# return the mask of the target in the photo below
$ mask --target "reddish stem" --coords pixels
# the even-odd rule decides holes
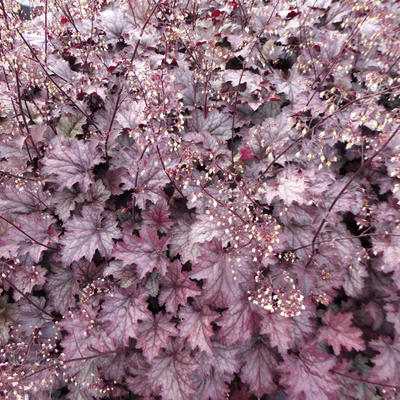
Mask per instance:
[[[348,375],[345,374],[336,370],[332,370],[335,374],[351,379],[357,381],[370,384],[375,386],[379,386],[386,387],[394,389],[400,389],[400,386],[396,385],[386,384],[374,382],[366,379],[361,378]]]
[[[352,177],[343,187],[337,195],[329,207],[325,216],[322,220],[314,236],[311,244],[312,248],[312,251],[308,261],[305,267],[307,268],[311,262],[314,256],[315,252],[315,243],[318,236],[322,230],[327,220],[328,216],[340,198],[347,189],[351,184],[361,173],[367,166],[371,164],[372,160],[381,153],[384,149],[395,136],[400,129],[400,125],[389,137],[379,149],[375,151],[373,155],[363,164],[359,168]]]
[[[144,32],[146,27],[150,21],[151,18],[156,10],[159,6],[159,2],[158,1],[147,18],[142,28],[140,36],[142,36]],[[141,39],[139,38],[135,46],[134,51],[131,58],[130,63],[132,63],[136,56]]]
[[[12,283],[7,277],[3,277],[2,279],[3,279],[16,291],[23,297],[32,305],[41,312],[46,315],[52,319],[59,319],[61,318],[57,318],[52,315],[39,306],[34,302],[25,294]]]
[[[20,232],[26,236],[35,243],[48,249],[55,250],[57,249],[44,244],[38,241],[24,231],[12,222],[6,218],[0,215],[0,219],[4,220],[6,222],[12,226]]]
[[[185,198],[185,196],[179,188],[176,183],[170,176],[166,170],[165,165],[160,152],[159,147],[157,144],[156,148],[161,164],[164,171],[170,181],[178,192],[182,197],[184,200]]]
[[[92,125],[101,133],[101,131],[90,115],[89,115],[65,92],[50,75],[47,70],[43,65],[43,64],[37,56],[34,50],[31,46],[26,40],[22,34],[17,28],[16,30],[17,32],[30,51],[35,60],[40,66],[48,78],[55,86],[71,103],[81,114],[85,116]]]
[[[367,14],[363,20],[361,21],[363,22],[358,22],[343,45],[342,46],[339,52],[335,58],[331,61],[326,72],[324,76],[308,101],[306,105],[307,106],[308,106],[325,81],[326,79],[329,75],[333,68],[339,60],[340,57],[344,51],[346,46],[348,44],[358,28],[362,25],[369,16],[369,14]],[[313,87],[322,74],[324,72],[321,72],[314,81],[311,87]]]
[[[122,85],[118,93],[115,106],[113,112],[108,128],[108,130],[106,134],[105,147],[105,154],[107,161],[108,159],[108,142],[111,131],[119,105],[121,104],[120,101],[121,94],[123,89]]]
[[[4,18],[6,25],[7,30],[9,30],[10,29],[8,21],[8,18],[4,3],[4,0],[0,0]]]
[[[51,365],[35,371],[29,374],[25,375],[20,379],[19,378],[19,382],[30,377],[35,375],[39,373],[54,367],[60,367],[61,365],[73,362],[80,361],[84,361],[104,356],[110,354],[114,354],[118,352],[117,350],[113,350],[115,351],[110,351],[97,354],[92,356],[80,357],[72,359],[66,360],[60,360],[56,362]]]
[[[25,114],[23,110],[22,104],[21,93],[20,85],[19,74],[18,70],[15,70],[16,81],[17,87],[17,91],[18,105],[20,109],[20,111],[27,133],[27,138],[29,138],[39,158],[40,158],[40,153],[31,135],[29,126],[27,122]]]
[[[0,170],[0,174],[6,176],[12,177],[16,179],[27,180],[37,182],[37,179],[26,177],[18,175],[13,174],[3,171]]]

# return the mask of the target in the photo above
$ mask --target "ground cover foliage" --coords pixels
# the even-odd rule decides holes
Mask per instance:
[[[1,271],[0,316],[0,394],[5,399],[142,399],[187,400],[252,399],[283,394],[290,400],[398,399],[400,390],[400,210],[400,123],[399,109],[400,5],[399,1],[311,0],[122,0],[118,1],[44,0],[30,9],[30,19],[15,0],[0,0],[0,267]]]

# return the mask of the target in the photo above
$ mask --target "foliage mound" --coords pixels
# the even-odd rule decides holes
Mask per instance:
[[[400,389],[400,114],[400,2],[393,0],[196,0],[43,0],[30,10],[29,20],[16,0],[0,0],[0,264],[1,274],[0,315],[0,394],[4,399],[118,399],[207,400],[264,398],[284,393],[289,400],[399,399]]]

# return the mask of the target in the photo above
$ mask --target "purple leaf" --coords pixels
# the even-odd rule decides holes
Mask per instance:
[[[87,191],[92,180],[92,174],[91,169],[102,161],[102,157],[96,148],[98,144],[94,141],[86,142],[76,140],[72,140],[65,137],[57,137],[53,142],[51,147],[43,161],[42,173],[50,176],[53,175],[57,177],[56,181],[59,185],[59,189],[70,188],[77,182],[80,186],[81,190]]]
[[[325,353],[318,353],[315,348],[315,344],[311,344],[303,347],[299,356],[291,354],[284,357],[284,361],[278,368],[281,374],[281,384],[287,388],[286,394],[293,400],[312,400],[316,399],[327,400],[339,400],[338,392],[339,386],[337,378],[331,371],[335,366],[336,362],[335,358]]]
[[[161,304],[165,303],[167,311],[174,314],[177,310],[179,305],[185,305],[188,297],[194,297],[200,294],[201,290],[195,283],[189,279],[189,273],[182,270],[182,266],[179,261],[175,261],[169,264],[167,272],[165,276],[162,276],[160,281],[161,285],[159,300]]]
[[[31,293],[34,287],[43,285],[46,281],[45,275],[47,271],[46,269],[39,266],[30,266],[19,265],[17,269],[13,273],[10,279],[17,288],[24,294]],[[19,292],[15,291],[13,295],[15,300],[19,300],[23,296]]]
[[[372,362],[375,364],[371,376],[384,383],[391,383],[395,385],[399,382],[400,376],[400,337],[396,332],[395,338],[391,339],[387,337],[382,337],[369,343],[369,346],[374,350],[380,353],[372,358]]]
[[[352,326],[352,320],[353,316],[352,313],[339,313],[335,314],[332,310],[328,310],[325,314],[323,318],[325,325],[319,329],[319,340],[321,341],[326,340],[333,348],[335,355],[339,355],[341,346],[346,348],[348,350],[354,349],[360,351],[365,349],[365,345],[363,339],[361,338],[362,332],[359,328]]]
[[[63,314],[71,307],[75,306],[75,300],[73,296],[79,293],[79,285],[70,269],[55,265],[52,269],[45,287],[48,293],[50,304],[59,312]]]
[[[275,392],[276,387],[273,381],[274,373],[277,363],[272,351],[265,336],[255,336],[248,341],[241,349],[238,358],[242,364],[241,373],[241,378],[243,382],[248,384],[252,393],[259,397],[266,393],[271,394]]]
[[[224,312],[222,316],[216,323],[222,328],[218,332],[217,339],[224,344],[230,345],[238,343],[242,343],[248,340],[256,329],[260,320],[260,316],[256,310],[256,307],[245,298],[238,299]]]
[[[163,400],[192,400],[195,395],[195,387],[191,375],[195,372],[198,367],[196,362],[192,357],[189,351],[183,348],[182,344],[176,342],[170,341],[169,347],[153,360],[148,376],[151,382],[157,386],[161,386],[161,393]]]
[[[142,278],[149,272],[156,268],[162,276],[165,274],[169,263],[163,252],[167,250],[167,246],[169,241],[169,237],[163,237],[159,240],[157,233],[148,227],[143,227],[140,232],[140,237],[126,234],[122,242],[118,243],[113,252],[113,256],[122,261],[123,265],[136,264],[139,277]]]
[[[66,230],[60,242],[65,246],[62,250],[62,262],[66,265],[83,257],[90,261],[97,249],[103,257],[110,257],[114,244],[113,239],[117,239],[121,237],[120,231],[117,227],[117,223],[111,214],[102,215],[101,209],[88,206],[82,207],[82,216],[75,216],[64,225]]]
[[[109,294],[105,297],[100,316],[100,321],[106,324],[106,331],[118,346],[127,346],[130,338],[136,338],[138,334],[138,324],[139,320],[144,321],[151,321],[151,315],[147,308],[146,298],[148,293],[143,290],[137,290],[133,286],[126,289],[120,288],[116,288]]]
[[[173,223],[170,218],[170,213],[169,208],[165,200],[160,199],[156,204],[150,206],[150,208],[142,213],[143,218],[143,222],[150,228],[155,231],[157,230],[164,233],[168,231],[172,227]]]
[[[158,355],[161,348],[166,348],[168,343],[169,337],[177,336],[179,332],[177,328],[170,321],[170,316],[159,313],[150,320],[142,322],[139,326],[138,330],[139,330],[137,342],[137,347],[142,349],[144,355],[147,361],[150,362]]]
[[[228,251],[223,248],[220,240],[214,238],[213,240],[202,245],[202,255],[198,257],[197,262],[193,267],[193,271],[189,276],[194,279],[205,279],[205,283],[203,286],[203,300],[206,302],[212,302],[215,306],[224,307],[231,305],[240,294],[240,290],[238,284],[234,279],[232,268]]]
[[[271,346],[276,346],[279,351],[282,355],[286,354],[287,350],[291,347],[293,343],[293,339],[292,334],[294,327],[294,321],[290,318],[282,316],[276,312],[272,313],[264,313],[261,323],[260,333],[268,335],[270,339]]]
[[[212,347],[211,338],[214,334],[211,322],[215,321],[219,317],[219,313],[212,311],[208,306],[198,307],[200,306],[194,307],[187,306],[181,308],[179,312],[179,317],[181,321],[179,325],[180,337],[184,338],[186,337],[193,350],[197,347],[205,352],[212,353]]]

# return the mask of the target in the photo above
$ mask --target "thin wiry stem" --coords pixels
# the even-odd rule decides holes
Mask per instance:
[[[108,145],[109,137],[111,133],[111,131],[115,118],[118,108],[122,102],[120,103],[121,94],[122,94],[123,87],[122,86],[118,92],[118,93],[115,105],[112,116],[111,117],[110,122],[108,127],[108,131],[106,132],[105,149],[105,154],[107,161],[108,159]]]
[[[175,181],[176,180],[173,180],[167,171],[165,167],[164,161],[161,155],[158,144],[157,146],[156,144],[156,148],[161,164],[163,169],[168,178],[172,184],[178,192],[182,197],[183,198],[185,198],[185,196],[177,185]]]
[[[24,375],[23,377],[19,379],[19,383],[20,382],[28,378],[46,370],[56,367],[60,367],[64,364],[66,364],[79,361],[84,361],[88,360],[105,356],[110,354],[114,354],[118,352],[116,349],[115,351],[111,351],[105,352],[90,356],[86,356],[65,360],[60,360],[54,363],[53,364],[32,372],[32,373]]]
[[[231,131],[231,168],[234,169],[234,136],[235,124],[237,109],[238,98],[240,87],[245,70],[246,66],[246,62],[244,62],[242,66],[242,70],[239,79],[233,104],[232,118]],[[248,59],[256,46],[257,46],[258,42],[269,23],[276,9],[279,4],[280,0],[277,0],[270,15],[268,19],[264,25],[261,31],[256,37],[252,46],[251,47],[249,52],[246,58]]]
[[[0,219],[4,220],[6,222],[12,226],[35,243],[39,245],[48,249],[54,250],[58,250],[56,248],[48,246],[38,241],[15,224],[6,218],[0,215]]]
[[[375,386],[379,386],[386,387],[394,389],[400,389],[400,386],[398,385],[388,384],[380,383],[357,377],[345,374],[336,370],[332,370],[332,372],[336,374],[347,378],[353,380],[361,382],[370,384]]]
[[[38,156],[39,157],[40,157],[40,153],[31,135],[30,129],[28,124],[26,118],[25,114],[23,110],[21,96],[21,90],[19,76],[19,70],[14,70],[15,74],[17,87],[17,91],[18,105],[20,109],[20,113],[22,117],[24,125],[26,129],[27,133],[27,138],[29,138]]]
[[[335,237],[330,239],[322,240],[318,241],[314,243],[316,245],[326,243],[341,241],[350,240],[356,240],[360,238],[369,237],[375,237],[373,236],[380,237],[378,236],[400,237],[400,235],[398,234],[382,233],[364,233],[356,236],[340,237]],[[307,248],[312,246],[312,243],[310,243],[305,245],[297,247],[298,248],[293,249],[289,249],[286,251],[295,252],[302,249]]]
[[[13,284],[7,277],[3,277],[2,279],[7,282],[7,283],[33,306],[41,312],[46,315],[52,319],[61,319],[56,317],[55,317],[49,313],[41,307],[34,302],[24,293]]]
[[[0,173],[1,175],[11,177],[16,179],[32,181],[37,182],[38,180],[38,179],[26,177],[19,175],[17,175],[3,171],[0,170]]]
[[[316,241],[324,226],[331,211],[332,211],[336,204],[343,194],[352,183],[363,171],[366,167],[370,165],[375,158],[383,151],[390,142],[396,135],[400,129],[400,125],[389,137],[380,148],[376,150],[372,156],[365,162],[358,169],[351,178],[343,187],[332,202],[329,207],[326,214],[322,220],[314,236],[311,244],[312,250],[308,261],[306,265],[306,269],[309,266],[315,254],[315,247]]]
[[[32,55],[35,60],[39,65],[48,78],[55,86],[71,103],[81,114],[85,116],[92,125],[101,133],[101,131],[91,116],[86,113],[72,98],[63,90],[51,76],[43,64],[37,56],[34,50],[30,44],[27,41],[17,27],[16,30],[19,35],[30,51]]]

